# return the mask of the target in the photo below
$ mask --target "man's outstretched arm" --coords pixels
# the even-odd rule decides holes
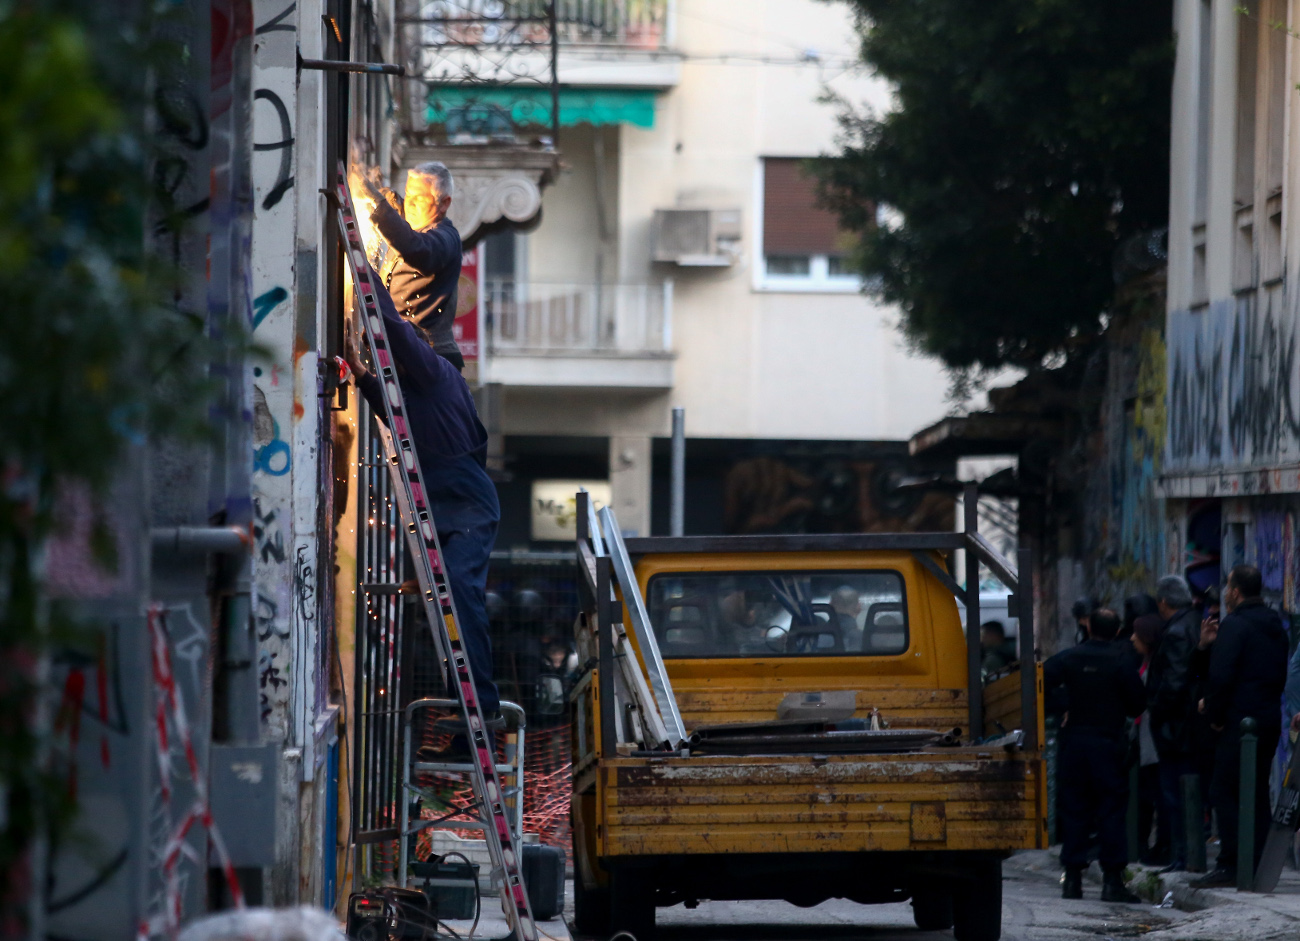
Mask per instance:
[[[454,261],[458,262],[461,249],[459,239],[453,230],[439,227],[425,232],[416,231],[387,201],[379,201],[370,217],[392,248],[397,251],[405,262],[423,274],[430,275],[442,270]]]
[[[370,273],[372,288],[386,328],[389,349],[395,364],[402,368],[402,381],[420,389],[434,389],[453,374],[459,375],[451,364],[433,350],[413,325],[398,314],[391,298],[372,269]],[[359,389],[379,415],[384,415],[382,382],[356,360],[348,362],[357,378]]]

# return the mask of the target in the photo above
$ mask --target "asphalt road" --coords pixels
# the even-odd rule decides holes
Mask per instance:
[[[680,906],[657,910],[658,941],[835,941],[855,939],[878,941],[952,941],[952,932],[919,932],[914,926],[910,903],[865,906],[842,900],[832,900],[807,910],[782,902],[703,902],[693,911]],[[1188,916],[1174,910],[1153,908],[1149,905],[1113,905],[1095,900],[1100,889],[1089,885],[1084,901],[1066,902],[1059,897],[1059,886],[1041,875],[1007,870],[1004,876],[1003,940],[1010,941],[1097,941],[1137,937],[1162,928],[1171,927]]]
[[[1296,941],[1300,936],[1300,911],[1296,911],[1295,896],[1251,896],[1191,913],[1146,904],[1126,905],[1101,903],[1097,881],[1084,881],[1084,901],[1065,901],[1060,898],[1059,874],[1053,861],[1042,853],[1003,865],[1003,941],[1112,941],[1142,937],[1152,941]],[[693,911],[680,906],[657,909],[657,941],[917,941],[952,941],[952,932],[921,932],[914,927],[910,903],[865,906],[842,900],[832,900],[807,910],[782,902],[703,902]],[[566,916],[572,922],[571,888]]]

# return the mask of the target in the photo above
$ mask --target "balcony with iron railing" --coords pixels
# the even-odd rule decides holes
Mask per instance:
[[[557,0],[557,19],[560,44],[565,45],[602,45],[649,51],[663,51],[671,39],[670,25],[671,5],[667,0]]]
[[[674,355],[672,351],[672,281],[653,284],[546,283],[494,280],[486,282],[483,295],[487,341],[483,380],[517,386],[629,389],[666,389],[672,387]]]
[[[671,51],[674,35],[674,4],[667,0],[428,0],[401,0],[397,19],[400,53],[410,76],[426,80],[430,92],[455,109],[460,99],[504,108],[516,124],[551,123],[543,113],[549,111],[549,88],[557,85],[569,89],[666,89],[679,83],[680,57]],[[419,126],[425,105],[419,84],[411,83],[413,117]],[[513,114],[525,103],[526,115]]]

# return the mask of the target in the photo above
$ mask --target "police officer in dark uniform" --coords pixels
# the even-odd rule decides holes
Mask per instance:
[[[1146,707],[1144,687],[1131,657],[1115,641],[1121,621],[1112,609],[1094,609],[1089,618],[1089,639],[1052,657],[1044,665],[1045,692],[1063,691],[1067,711],[1062,725],[1058,757],[1058,813],[1063,845],[1061,859],[1066,871],[1062,898],[1082,899],[1082,872],[1090,864],[1087,855],[1090,828],[1097,822],[1103,878],[1102,901],[1135,903],[1141,900],[1124,886],[1123,870],[1127,861],[1126,817],[1128,792],[1126,719],[1139,716]]]

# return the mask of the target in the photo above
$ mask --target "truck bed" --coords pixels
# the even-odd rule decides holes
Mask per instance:
[[[1045,845],[1045,789],[1038,757],[958,746],[907,754],[859,756],[693,756],[689,758],[619,758],[600,761],[597,801],[607,809],[599,838],[602,857],[680,854],[966,850],[1004,851]]]

